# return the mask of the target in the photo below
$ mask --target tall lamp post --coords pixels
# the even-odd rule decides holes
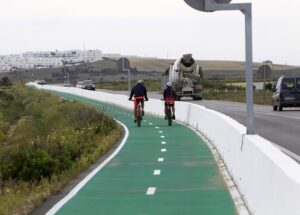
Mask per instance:
[[[253,73],[252,69],[253,65],[252,46],[252,7],[251,3],[238,3],[230,4],[231,0],[184,0],[189,6],[197,10],[205,12],[209,12],[229,10],[238,10],[242,12],[245,16],[245,33],[246,69],[245,73],[246,79],[246,84],[247,116],[247,134],[254,134],[253,105]]]
[[[122,62],[122,71],[128,72],[128,92],[130,95],[131,89],[131,76],[130,63],[128,59],[126,58],[121,58]]]
[[[64,68],[64,86],[70,86],[69,73],[67,71],[67,61],[62,61]]]

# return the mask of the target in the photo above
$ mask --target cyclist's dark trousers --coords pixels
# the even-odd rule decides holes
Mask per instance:
[[[172,111],[172,115],[175,115],[175,106],[173,102],[173,104],[165,103],[165,116],[167,116],[167,105],[169,105],[171,107]]]

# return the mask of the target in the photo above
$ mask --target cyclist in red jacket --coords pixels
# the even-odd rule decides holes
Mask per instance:
[[[163,96],[165,103],[165,119],[167,119],[167,110],[166,106],[169,105],[171,106],[173,115],[172,116],[173,119],[175,119],[175,100],[176,96],[177,96],[175,92],[172,88],[172,84],[173,83],[169,82],[168,81],[166,89],[164,91]]]
[[[146,88],[143,84],[143,80],[139,80],[136,85],[132,88],[131,93],[129,99],[130,101],[132,98],[134,94],[134,115],[135,119],[134,121],[136,124],[137,118],[137,112],[138,102],[142,103],[141,104],[142,114],[143,117],[144,115],[144,97],[147,102],[148,100],[147,94],[147,90]]]

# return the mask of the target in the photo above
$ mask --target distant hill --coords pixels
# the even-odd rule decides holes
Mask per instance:
[[[104,58],[102,61],[67,67],[67,71],[70,75],[70,80],[73,84],[80,80],[87,79],[91,79],[97,82],[127,79],[127,73],[122,71],[122,65],[118,58]],[[176,60],[174,59],[166,59],[148,58],[132,57],[129,58],[133,79],[161,79],[162,75],[170,64]],[[208,61],[198,60],[198,62],[203,69],[205,78],[210,79],[240,78],[244,78],[245,74],[245,67],[244,62],[232,61]],[[36,69],[4,73],[0,73],[0,78],[7,75],[14,82],[26,82],[38,79],[44,79],[49,83],[63,83],[64,79],[64,68],[49,68],[47,69]],[[283,74],[300,74],[300,67],[285,65],[278,65],[276,64],[272,66],[273,71],[271,76],[275,78]],[[254,63],[253,71],[255,77],[257,74],[258,69],[261,65],[260,63]]]
[[[168,59],[146,58],[127,58],[130,60],[132,67],[136,67],[138,70],[145,71],[153,71],[151,70],[163,71],[173,62],[175,62],[175,59]],[[244,62],[236,61],[213,61],[201,60],[197,60],[197,61],[200,65],[204,71],[238,71],[244,71],[245,67],[245,63]],[[286,65],[272,64],[273,70],[288,70],[297,68],[298,67]],[[258,69],[261,65],[261,63],[254,63],[254,71],[258,70]]]

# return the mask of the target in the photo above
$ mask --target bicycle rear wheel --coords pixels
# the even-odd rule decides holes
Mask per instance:
[[[168,119],[168,125],[171,126],[172,126],[172,118],[170,116]]]
[[[140,127],[141,125],[142,118],[141,114],[141,110],[140,105],[137,110],[137,126]]]
[[[141,121],[140,117],[138,117],[137,122],[137,126],[140,127],[141,125]]]
[[[170,106],[168,106],[167,111],[168,125],[171,126],[172,126],[172,117],[171,113]]]

